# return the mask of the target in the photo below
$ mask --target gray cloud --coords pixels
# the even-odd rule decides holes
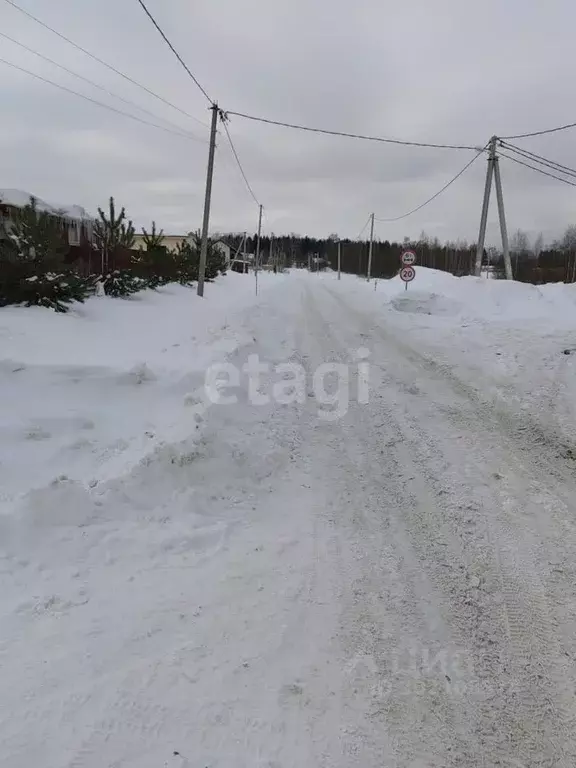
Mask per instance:
[[[408,0],[401,4],[371,0],[300,0],[269,2],[262,0],[175,0],[171,3],[149,0],[149,5],[204,86],[227,109],[340,130],[435,142],[484,144],[493,133],[516,133],[573,121],[572,32],[576,11],[569,0],[463,3],[459,0]],[[182,232],[198,227],[201,222],[207,145],[160,132],[77,99],[1,64],[0,93],[3,115],[0,125],[1,186],[25,189],[51,201],[77,203],[93,211],[113,193],[139,226],[148,226],[153,218],[168,232]],[[266,209],[266,229],[355,237],[370,211],[385,218],[399,215],[425,201],[467,162],[468,153],[389,146],[306,134],[233,118],[229,125],[251,185]],[[40,0],[18,0],[32,13],[206,123],[209,119],[208,104],[181,69],[136,3],[83,3],[67,0],[48,5]],[[206,140],[207,129],[150,97],[56,38],[0,0],[0,29],[107,88]],[[503,160],[502,167],[509,227],[554,237],[573,220],[574,189]],[[398,223],[377,225],[380,238],[415,236],[423,229],[441,238],[476,238],[486,162],[481,158],[446,194],[414,216]],[[215,230],[254,230],[258,214],[221,133],[216,166],[212,223]],[[1,57],[122,110],[127,106],[1,39]],[[523,146],[576,167],[575,131],[522,141]],[[495,205],[490,214],[489,238],[498,241]]]

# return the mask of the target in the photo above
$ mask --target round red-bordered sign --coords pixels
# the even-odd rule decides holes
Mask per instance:
[[[415,264],[417,259],[416,254],[412,251],[406,251],[401,254],[401,263],[406,266],[411,266]]]
[[[400,272],[400,279],[406,283],[413,281],[415,277],[415,269],[411,266],[403,266]]]

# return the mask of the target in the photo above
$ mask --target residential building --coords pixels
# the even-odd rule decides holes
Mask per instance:
[[[41,199],[21,190],[11,189],[0,189],[0,238],[5,236],[5,230],[10,228],[10,222],[16,209],[20,209],[27,206],[34,197],[38,211],[47,213],[55,219],[66,233],[68,244],[72,247],[78,247],[84,244],[94,244],[94,220],[85,209],[77,205],[67,206],[58,206],[50,204]]]

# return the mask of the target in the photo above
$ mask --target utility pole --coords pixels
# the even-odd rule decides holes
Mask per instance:
[[[490,152],[488,160],[484,194],[481,217],[480,227],[477,247],[475,269],[475,274],[478,278],[481,274],[481,271],[485,240],[486,229],[490,198],[494,166],[494,159],[496,152],[496,136],[493,136],[490,142]]]
[[[274,236],[272,232],[270,239],[269,258],[269,262],[271,266],[274,266],[273,253],[273,244]]]
[[[342,279],[341,278],[341,241],[339,240],[337,245],[338,249],[338,258],[337,256],[338,262],[338,280]]]
[[[374,221],[375,214],[373,212],[371,215],[371,221],[370,238],[368,259],[367,276],[367,281],[370,281],[371,277],[372,258],[373,250]]]
[[[499,162],[497,155],[497,137],[493,136],[490,141],[490,147],[480,225],[476,256],[475,275],[479,277],[481,273],[490,197],[493,177],[495,177],[497,200],[505,269],[507,279],[513,279],[505,214]]]
[[[502,243],[506,278],[508,280],[512,280],[513,276],[509,249],[509,245],[505,213],[499,162],[499,158],[495,155],[493,160],[497,199]]]
[[[211,108],[212,115],[208,163],[205,196],[202,235],[197,293],[201,298],[204,294],[204,288],[206,264],[208,245],[208,237],[212,186],[216,138],[217,120],[219,112],[217,103],[214,102]]]
[[[255,277],[256,295],[258,295],[258,271],[260,255],[261,237],[262,214],[263,208],[262,203],[259,206],[259,216],[258,231],[256,248],[255,261]]]

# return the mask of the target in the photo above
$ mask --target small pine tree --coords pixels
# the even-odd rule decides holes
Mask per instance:
[[[122,222],[119,241],[119,245],[120,245],[128,249],[133,249],[135,242],[135,230],[132,221],[130,221],[126,224]]]
[[[120,214],[116,215],[115,203],[114,198],[110,196],[108,216],[101,208],[97,208],[101,220],[95,222],[94,235],[97,248],[101,251],[103,271],[107,270],[114,261],[115,255],[120,247],[129,248],[133,247],[135,239],[133,221],[126,221],[125,207],[121,209]]]
[[[225,274],[227,270],[225,255],[223,253],[213,240],[208,239],[206,261],[205,278],[208,282],[214,279],[220,274]],[[194,257],[199,266],[202,240],[200,232],[188,233],[192,241],[191,247],[194,252]],[[197,273],[194,279],[199,278]]]
[[[153,222],[150,234],[144,229],[142,230],[145,249],[141,249],[137,256],[133,256],[132,262],[135,273],[145,280],[150,288],[155,288],[177,279],[177,272],[175,258],[163,244],[164,237],[162,229],[157,233],[155,222]]]
[[[59,312],[67,312],[68,305],[74,301],[83,301],[91,291],[91,282],[76,274],[64,264],[64,258],[69,248],[61,224],[57,218],[45,212],[39,211],[35,199],[31,197],[30,204],[14,211],[11,222],[4,222],[4,238],[0,239],[0,305],[15,304],[37,305],[51,308]]]
[[[187,240],[183,240],[177,247],[174,257],[176,265],[176,279],[183,285],[188,285],[194,281],[198,280],[199,268],[199,253]]]
[[[127,270],[115,270],[103,276],[102,281],[104,289],[106,295],[116,298],[125,298],[141,290],[146,287],[146,281]]]
[[[20,302],[30,306],[35,305],[53,309],[57,312],[64,313],[68,311],[68,305],[74,301],[83,302],[91,290],[85,279],[69,271],[68,273],[47,273],[40,275],[35,275],[21,280],[19,285],[20,295]]]
[[[36,198],[31,197],[29,203],[21,208],[14,208],[11,224],[5,224],[5,233],[12,242],[16,248],[19,260],[35,265],[41,265],[45,269],[56,268],[60,266],[69,248],[64,232],[58,221],[53,215],[38,210]]]
[[[155,220],[154,222],[153,220],[151,232],[149,233],[143,228],[142,230],[144,243],[146,247],[146,251],[153,251],[163,247],[164,235],[163,229],[158,232],[157,233]]]

